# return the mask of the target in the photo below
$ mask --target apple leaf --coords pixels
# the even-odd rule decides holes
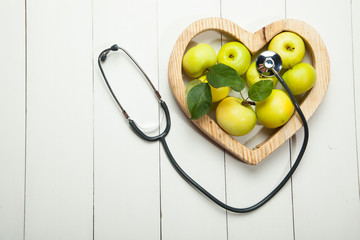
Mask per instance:
[[[248,91],[248,94],[251,100],[256,101],[256,102],[261,101],[267,98],[271,94],[273,87],[273,81],[269,80],[260,80],[251,86]]]
[[[198,79],[193,79],[195,80],[192,80],[186,85],[185,96],[187,96],[188,92],[195,86],[201,83],[202,83],[202,81]]]
[[[191,120],[198,119],[205,115],[210,111],[212,103],[212,98],[210,86],[206,83],[199,83],[190,90],[187,95],[187,104],[189,111],[191,115]]]
[[[215,88],[224,87],[230,87],[234,90],[238,92],[242,91],[244,89],[245,85],[245,80],[239,76],[239,75],[236,70],[231,67],[228,66],[220,63],[210,67],[209,71],[206,76],[208,82],[211,86]]]

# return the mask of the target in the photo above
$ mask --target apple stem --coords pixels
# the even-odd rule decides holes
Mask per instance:
[[[247,105],[251,105],[255,106],[257,104],[253,101],[244,100],[242,103],[242,105],[246,106]]]

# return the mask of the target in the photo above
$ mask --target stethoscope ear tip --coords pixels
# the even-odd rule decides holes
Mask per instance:
[[[106,60],[107,56],[107,54],[111,51],[118,51],[119,49],[118,45],[116,44],[112,45],[109,49],[103,51],[103,52],[100,57],[101,62],[104,62]]]
[[[113,51],[117,51],[119,48],[117,44],[113,44],[115,45],[111,46],[111,50]]]
[[[105,53],[104,52],[101,56],[100,60],[102,61],[100,62],[104,62],[106,60],[107,54]]]

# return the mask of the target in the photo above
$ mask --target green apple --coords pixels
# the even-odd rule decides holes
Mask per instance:
[[[294,95],[298,95],[303,93],[311,89],[314,85],[316,81],[316,72],[314,68],[310,64],[306,63],[300,63],[285,72],[282,77]]]
[[[283,125],[289,120],[292,115],[294,111],[294,107],[289,96],[282,90],[277,89],[273,89],[270,96],[264,100],[256,103],[255,110],[258,119],[263,126],[267,128],[276,128]]]
[[[294,33],[290,32],[282,32],[274,37],[270,42],[268,47],[268,51],[269,50],[273,51],[279,54],[282,60],[282,64],[283,68],[287,69],[294,66],[298,63],[299,63],[303,60],[305,53],[305,46],[304,42],[301,37]]]
[[[216,118],[217,122],[221,128],[231,135],[235,136],[239,136],[244,135],[250,132],[255,126],[257,120],[255,112],[251,106],[244,106],[242,103],[243,100],[238,98],[232,97],[227,97],[221,101],[218,105],[216,109]]]
[[[195,78],[199,77],[204,74],[205,71],[212,66],[216,64],[217,60],[217,56],[216,52],[213,48],[213,47],[208,44],[203,43],[199,43],[201,44],[198,44],[194,47],[190,48],[185,54],[182,61],[184,72],[190,77]]]
[[[278,81],[276,77],[275,76],[269,77],[264,77],[260,75],[256,68],[256,64],[257,63],[253,62],[248,69],[246,73],[246,82],[249,87],[250,87],[257,82],[261,80],[272,80],[273,82],[274,87],[275,87]]]
[[[230,87],[223,87],[215,88],[210,85],[211,92],[212,98],[212,102],[217,102],[223,99],[228,96],[228,95],[230,91]],[[204,75],[200,77],[199,80],[206,83],[208,82],[206,78],[206,75]]]
[[[235,69],[238,73],[240,75],[244,74],[247,70],[250,65],[251,59],[251,55],[249,51],[242,43],[238,42],[231,42],[224,44],[219,51],[218,56],[218,60],[217,58],[218,63],[222,63],[231,67]]]

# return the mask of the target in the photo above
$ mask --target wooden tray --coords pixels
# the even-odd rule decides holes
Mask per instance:
[[[177,40],[169,60],[169,67],[168,71],[170,88],[176,100],[186,115],[190,118],[185,96],[185,85],[182,76],[182,59],[189,42],[197,35],[205,31],[214,30],[224,33],[243,43],[249,50],[254,55],[261,49],[276,35],[281,32],[286,31],[294,32],[301,36],[304,40],[313,65],[316,70],[317,78],[315,86],[304,96],[300,105],[307,120],[316,110],[326,93],[329,84],[330,66],[328,54],[324,43],[317,31],[309,25],[299,20],[282,20],[269,24],[253,34],[243,29],[236,24],[228,20],[221,18],[205,18],[197,21],[188,26],[181,34]],[[191,120],[198,128],[214,141],[234,156],[243,161],[250,164],[257,164],[278,148],[301,128],[302,124],[300,119],[296,112],[290,120],[262,143],[258,145],[253,149],[249,149],[223,130],[220,127],[214,120],[207,115],[197,120]]]

